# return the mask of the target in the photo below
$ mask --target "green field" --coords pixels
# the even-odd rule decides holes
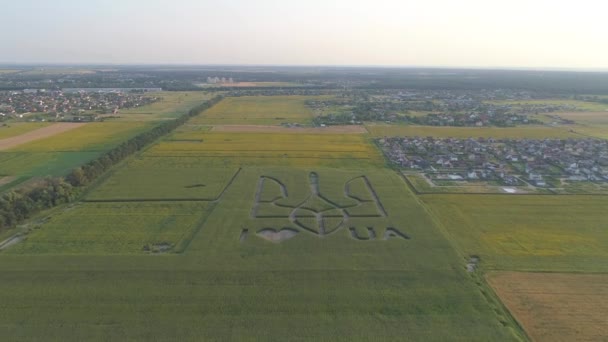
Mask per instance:
[[[0,139],[4,139],[20,135],[41,128],[49,126],[50,124],[45,122],[25,123],[14,123],[0,124]]]
[[[238,171],[237,167],[233,169],[208,167],[209,162],[200,158],[151,158],[134,159],[130,164],[119,170],[111,177],[87,197],[87,201],[136,200],[175,199],[182,200],[215,200],[228,185],[230,181]]]
[[[305,105],[305,101],[311,99],[320,98],[318,97],[296,96],[243,96],[241,97],[230,97],[225,99],[211,109],[191,122],[195,124],[211,125],[216,124],[270,124],[293,123],[310,123],[313,117],[313,112]]]
[[[608,196],[559,196],[526,195],[522,196],[502,195],[426,195],[421,197],[448,235],[456,244],[463,255],[477,255],[481,257],[482,263],[487,269],[533,271],[608,272],[608,236],[606,229],[608,222],[604,212],[608,205]]]
[[[190,238],[206,214],[207,208],[206,203],[115,203],[81,204],[56,215],[49,217],[47,222],[33,229],[26,237],[24,241],[7,250],[7,254],[131,254],[151,253],[162,248],[173,250],[179,249],[182,243]]]
[[[0,299],[9,309],[2,312],[3,336],[12,338],[42,336],[48,339],[109,338],[136,338],[206,340],[228,339],[235,340],[290,340],[294,337],[318,340],[376,340],[399,339],[404,336],[416,340],[451,338],[470,341],[515,340],[516,329],[498,306],[493,308],[464,270],[464,260],[455,253],[398,175],[391,171],[379,169],[355,170],[287,168],[245,168],[214,208],[182,253],[153,257],[145,255],[142,245],[167,241],[179,245],[205,213],[193,204],[83,204],[53,217],[27,236],[27,240],[3,252],[0,262],[3,272]],[[347,225],[326,218],[326,231],[321,235],[303,213],[300,226],[291,222],[288,216],[269,218],[252,217],[261,177],[273,177],[287,188],[289,198],[283,204],[294,205],[312,194],[306,185],[310,172],[316,172],[321,195],[342,208],[353,205],[383,206],[351,218]],[[289,228],[298,234],[280,243],[267,241],[260,231]],[[327,211],[316,200],[305,206]],[[272,201],[272,187],[259,199]],[[92,254],[97,256],[64,257],[65,254]],[[183,224],[167,223],[173,217],[184,220]],[[370,185],[356,181],[362,175],[367,177]],[[348,194],[358,198],[347,197],[343,187],[350,182]],[[386,235],[387,227],[399,232]],[[350,227],[357,231],[357,238],[351,235]],[[368,227],[373,229],[376,237],[368,233]],[[242,238],[244,228],[250,233]],[[134,253],[142,256],[117,255]]]

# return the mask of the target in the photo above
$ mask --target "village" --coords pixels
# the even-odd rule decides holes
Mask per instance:
[[[546,123],[561,124],[570,124],[571,122],[551,114],[556,112],[579,111],[577,107],[571,104],[541,103],[526,103],[525,101],[537,99],[540,94],[505,90],[469,91],[431,90],[421,91],[389,89],[385,90],[369,90],[365,91],[351,90],[339,93],[336,98],[310,101],[306,103],[316,114],[315,125],[333,125],[356,124],[372,121],[390,123],[400,123],[435,126],[476,127],[512,127],[522,125],[541,125]],[[545,115],[544,123],[536,116]],[[514,101],[509,103],[492,102],[490,101]]]
[[[608,182],[608,141],[596,139],[546,139],[542,140],[520,139],[516,140],[510,139],[498,140],[490,138],[465,139],[421,137],[385,137],[376,141],[391,162],[399,167],[424,173],[427,178],[436,181],[460,182],[489,181],[499,185],[515,186],[528,185],[544,188],[558,187],[564,182],[591,182],[604,183]]]
[[[17,119],[32,121],[94,121],[99,119],[101,115],[108,114],[113,115],[118,114],[120,109],[139,107],[159,100],[159,97],[147,96],[142,92],[127,92],[118,90],[110,91],[80,91],[56,90],[52,91],[42,90],[24,90],[22,91],[12,91],[0,92],[0,120]]]

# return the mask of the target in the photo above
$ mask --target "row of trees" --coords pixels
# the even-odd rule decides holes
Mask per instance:
[[[222,97],[218,96],[202,104],[193,108],[186,114],[175,120],[165,122],[146,132],[142,133],[123,143],[96,159],[91,161],[84,165],[73,170],[66,177],[49,177],[21,188],[4,193],[0,197],[0,230],[13,226],[39,212],[72,201],[77,198],[82,189],[100,176],[109,169],[129,156],[141,150],[148,145],[177,128],[192,117],[200,114],[220,101]]]

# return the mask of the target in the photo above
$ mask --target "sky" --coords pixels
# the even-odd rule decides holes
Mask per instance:
[[[608,69],[608,3],[602,0],[504,0],[216,0],[0,0],[0,63],[117,64],[206,64],[237,65],[337,65],[455,67],[510,67],[588,69]]]

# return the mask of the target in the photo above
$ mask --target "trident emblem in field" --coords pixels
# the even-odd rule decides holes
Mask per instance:
[[[313,171],[308,175],[309,195],[299,202],[290,201],[287,186],[277,179],[269,176],[260,177],[251,214],[251,218],[281,218],[286,219],[301,230],[314,234],[319,237],[327,236],[347,226],[352,218],[377,218],[386,217],[387,215],[371,184],[366,176],[355,177],[346,182],[343,189],[344,199],[337,201],[330,199],[321,192],[319,184],[319,175]],[[261,237],[275,242],[290,239],[301,231],[293,228],[276,229],[272,228],[266,228],[256,233]],[[372,228],[368,228],[369,238],[359,238],[354,228],[350,228],[352,236],[360,240],[376,239]],[[406,236],[393,228],[387,228],[386,234],[406,238]],[[241,238],[246,237],[248,230],[244,229]]]

